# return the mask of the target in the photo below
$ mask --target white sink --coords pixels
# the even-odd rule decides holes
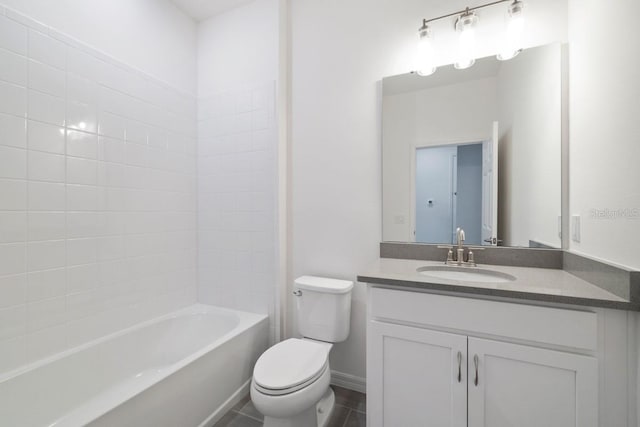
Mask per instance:
[[[517,278],[509,274],[497,271],[474,267],[439,266],[426,266],[416,269],[419,274],[435,278],[466,282],[501,283],[515,281]]]

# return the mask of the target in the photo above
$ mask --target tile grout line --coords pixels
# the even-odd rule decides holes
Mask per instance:
[[[241,415],[256,421],[262,422],[263,424],[264,420],[262,419],[255,418],[255,417],[249,414],[242,412],[242,410],[235,410],[235,412]]]
[[[349,410],[345,419],[342,425],[342,427],[346,427],[350,417],[353,410],[354,409],[348,408]]]

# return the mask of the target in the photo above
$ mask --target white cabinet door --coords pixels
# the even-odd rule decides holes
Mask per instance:
[[[467,423],[467,336],[438,332],[406,326],[371,321],[369,325],[367,367],[368,371],[367,392],[367,426],[406,427],[465,427]]]
[[[597,362],[596,358],[549,350],[469,337],[468,342],[469,367],[468,388],[468,403],[469,427],[598,427],[598,398]],[[477,356],[477,372],[475,360]]]

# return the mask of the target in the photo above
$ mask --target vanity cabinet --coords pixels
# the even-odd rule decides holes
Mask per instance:
[[[369,311],[367,353],[368,426],[527,427],[598,426],[598,360],[594,353],[597,337],[595,313],[386,289],[373,287],[369,289]],[[555,329],[549,329],[549,319],[561,321]]]

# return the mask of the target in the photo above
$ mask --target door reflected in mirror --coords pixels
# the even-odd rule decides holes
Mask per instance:
[[[494,57],[482,58],[469,70],[455,70],[453,66],[441,67],[435,75],[421,77],[415,73],[383,78],[383,144],[383,240],[440,244],[456,243],[455,231],[458,226],[465,230],[466,244],[561,248],[561,166],[562,50],[560,44],[527,49],[511,61],[497,61]]]

